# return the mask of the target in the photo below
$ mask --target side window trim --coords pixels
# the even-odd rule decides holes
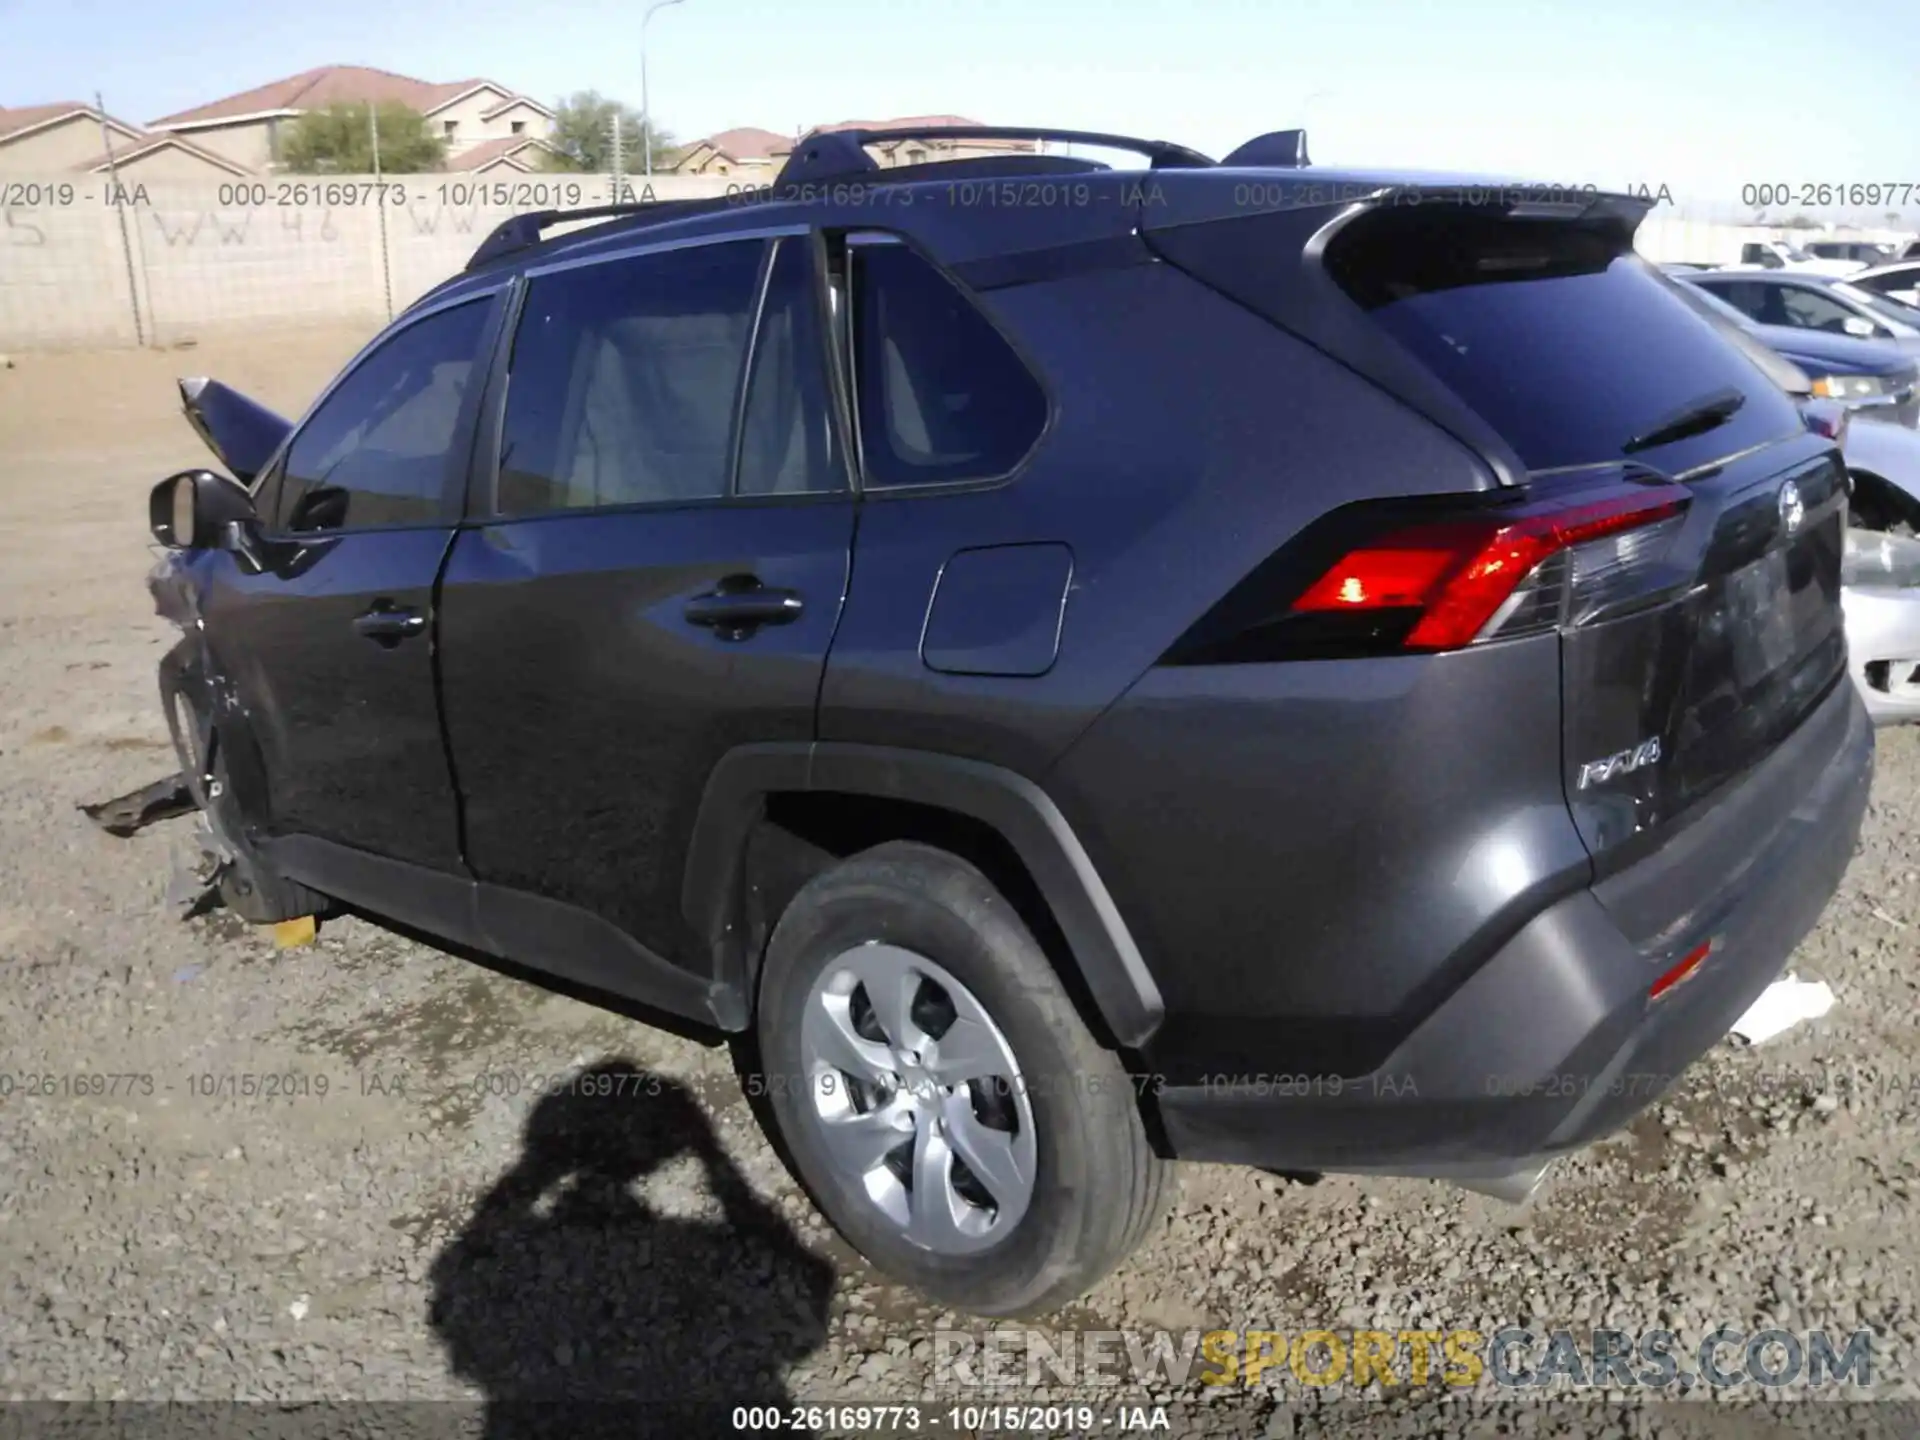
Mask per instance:
[[[464,525],[485,523],[497,513],[497,493],[501,439],[503,431],[511,356],[528,289],[527,277],[517,273],[503,289],[498,328],[494,335],[487,379],[474,425],[473,442],[463,492],[463,504],[457,523]]]
[[[473,363],[475,367],[490,367],[496,357],[501,298],[505,284],[462,293],[403,316],[377,334],[349,360],[315,398],[288,433],[265,469],[255,497],[274,486],[276,509],[284,491],[284,473],[288,458],[316,415],[343,384],[398,337],[427,320],[462,306],[482,304],[491,307]],[[434,528],[458,523],[462,497],[467,485],[468,466],[456,468],[455,453],[463,453],[462,435],[472,442],[479,414],[479,399],[486,385],[474,386],[470,380],[464,393],[442,481],[439,512],[432,520],[394,524],[348,526],[337,529],[294,532],[277,529],[278,515],[259,517],[264,537],[277,540],[300,539],[382,531]]]
[[[868,487],[866,445],[859,407],[861,378],[857,353],[858,320],[854,257],[860,249],[905,244],[901,237],[888,231],[848,231],[840,237],[844,257],[836,345],[846,378],[848,422],[853,441],[852,455],[859,491],[864,495],[871,489],[878,494],[889,487]]]
[[[828,236],[824,230],[810,230],[807,239],[818,342],[822,352],[819,357],[827,384],[834,437],[849,490],[856,500],[864,493],[864,475],[859,446],[859,430],[850,379],[850,353],[843,338],[843,316],[847,299],[842,288],[836,288]]]
[[[761,344],[769,292],[781,246],[786,242],[782,236],[763,241],[760,265],[740,369],[736,376],[731,423],[730,452],[726,485],[721,500],[739,499],[740,474],[745,444],[745,427],[749,390]]]

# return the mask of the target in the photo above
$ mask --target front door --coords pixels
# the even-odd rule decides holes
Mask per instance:
[[[855,514],[825,372],[822,309],[812,241],[806,235],[698,244],[532,271],[513,343],[497,460],[474,487],[481,512],[458,536],[443,583],[440,639],[448,737],[463,800],[467,858],[478,879],[589,911],[659,955],[702,969],[679,915],[686,843],[710,769],[737,743],[811,740],[822,672],[848,580]]]
[[[262,532],[254,548],[260,568],[229,552],[214,554],[202,607],[214,661],[238,695],[266,789],[246,806],[248,823],[274,836],[315,836],[389,857],[456,872],[461,868],[455,795],[441,736],[433,670],[434,583],[454,534],[493,299],[484,296],[405,323],[359,359],[302,425],[257,492]]]

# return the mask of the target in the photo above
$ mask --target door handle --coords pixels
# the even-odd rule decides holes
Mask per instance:
[[[801,615],[804,603],[798,593],[790,590],[765,588],[756,583],[749,586],[723,587],[688,600],[683,612],[688,623],[712,628],[728,639],[742,639],[762,625],[791,623]]]
[[[426,617],[411,608],[393,606],[387,602],[376,602],[374,607],[354,619],[353,626],[355,633],[390,649],[402,640],[423,632],[426,626]]]

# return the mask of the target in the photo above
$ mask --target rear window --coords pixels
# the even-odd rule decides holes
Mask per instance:
[[[1628,249],[1615,227],[1486,216],[1456,207],[1422,206],[1380,211],[1355,221],[1330,244],[1325,264],[1344,290],[1505,438],[1531,471],[1621,460],[1628,441],[1655,429],[1698,400],[1732,387],[1747,397],[1740,410],[1711,430],[1634,454],[1638,461],[1672,472],[1692,467],[1796,431],[1799,422],[1790,401],[1737,350],[1670,293],[1666,280]]]

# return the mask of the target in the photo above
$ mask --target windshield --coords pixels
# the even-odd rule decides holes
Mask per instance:
[[[1904,325],[1920,328],[1920,309],[1888,295],[1882,295],[1853,285],[1839,284],[1832,287],[1845,298],[1885,318]]]

